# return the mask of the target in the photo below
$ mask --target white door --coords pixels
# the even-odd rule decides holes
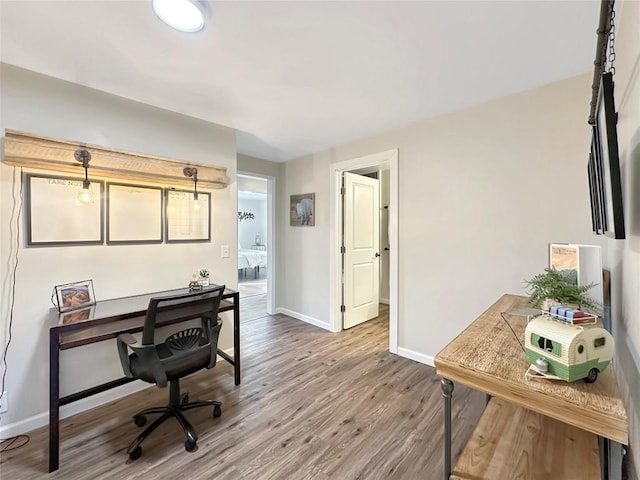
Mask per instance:
[[[347,329],[378,316],[379,298],[379,181],[375,179],[345,172],[344,177],[343,218],[343,240],[344,244],[343,267],[343,328]]]

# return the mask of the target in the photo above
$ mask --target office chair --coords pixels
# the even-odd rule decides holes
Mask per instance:
[[[187,393],[181,395],[180,390],[179,379],[204,368],[211,368],[216,365],[218,339],[223,320],[217,317],[224,286],[219,286],[207,290],[172,296],[150,299],[140,343],[129,332],[117,336],[118,353],[126,377],[143,380],[163,388],[169,383],[169,404],[163,407],[155,407],[146,409],[132,416],[136,425],[141,426],[146,425],[146,416],[150,414],[162,414],[135,438],[127,450],[129,457],[134,460],[140,457],[142,451],[141,444],[157,427],[170,417],[176,417],[186,434],[185,449],[191,452],[196,446],[198,435],[181,411],[204,406],[213,406],[213,418],[221,416],[221,403],[217,401],[201,401],[189,402]],[[155,343],[155,328],[163,325],[197,318],[201,319],[201,326],[197,328],[188,328],[167,337],[163,342]],[[129,354],[129,348],[134,352]]]

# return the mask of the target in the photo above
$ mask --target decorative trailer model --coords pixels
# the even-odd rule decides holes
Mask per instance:
[[[581,314],[576,318],[577,324],[573,324],[573,315],[553,313],[553,309],[551,314],[544,314],[530,321],[525,330],[525,357],[530,366],[526,374],[527,378],[544,378],[560,380],[571,382],[581,379],[588,383],[594,382],[600,372],[607,368],[613,356],[614,350],[614,343],[612,335],[604,329],[595,324],[597,317],[590,315],[592,321]]]

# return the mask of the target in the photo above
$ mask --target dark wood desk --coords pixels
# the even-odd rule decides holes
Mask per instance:
[[[60,398],[60,351],[81,346],[116,338],[120,333],[134,333],[142,331],[148,303],[151,298],[188,293],[188,288],[179,289],[101,301],[88,308],[61,313],[52,308],[47,321],[50,327],[50,380],[49,461],[49,472],[59,469],[59,407],[125,384],[135,380],[124,377],[65,396]],[[235,385],[240,385],[240,329],[239,292],[225,288],[219,311],[233,311],[234,350],[233,357],[218,349],[218,355],[233,365]],[[175,320],[160,324],[164,326],[177,323],[183,320]]]

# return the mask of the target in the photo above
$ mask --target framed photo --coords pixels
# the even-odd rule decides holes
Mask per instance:
[[[290,195],[290,226],[315,226],[315,192],[306,194]]]
[[[78,202],[78,194],[82,187],[83,183],[82,179],[67,177],[62,177],[27,174],[24,178],[26,190],[26,201],[25,205],[27,229],[26,242],[28,246],[54,246],[104,244],[103,220],[104,216],[102,199],[103,195],[103,181],[91,181],[91,189],[93,193],[93,200],[85,204]]]
[[[163,211],[163,199],[162,188],[155,187],[115,183],[107,182],[107,244],[141,244],[162,243],[163,237],[163,227],[162,223]]]
[[[589,185],[590,209],[591,213],[592,229],[594,233],[599,234],[603,233],[601,227],[601,223],[599,203],[597,192],[597,183],[595,177],[595,164],[593,150],[589,155],[589,160],[587,169]]]
[[[604,209],[604,234],[612,238],[625,239],[625,233],[621,176],[618,152],[617,129],[617,117],[614,104],[613,80],[611,72],[602,75],[596,111],[596,121],[595,126],[597,134],[598,152],[602,166],[602,181]]]
[[[196,205],[193,191],[187,191],[167,189],[166,194],[165,208],[166,214],[166,243],[195,242],[207,242],[211,240],[211,223],[210,207],[211,199],[209,193],[198,192],[198,201]]]
[[[93,288],[92,279],[83,281],[59,285],[55,286],[55,294],[58,310],[60,313],[78,309],[95,304],[95,296]]]
[[[588,171],[592,212],[593,231],[597,234],[604,234],[606,230],[606,219],[604,206],[605,202],[603,180],[603,174],[601,154],[597,128],[594,124],[592,127],[592,140],[591,149],[589,157]]]

